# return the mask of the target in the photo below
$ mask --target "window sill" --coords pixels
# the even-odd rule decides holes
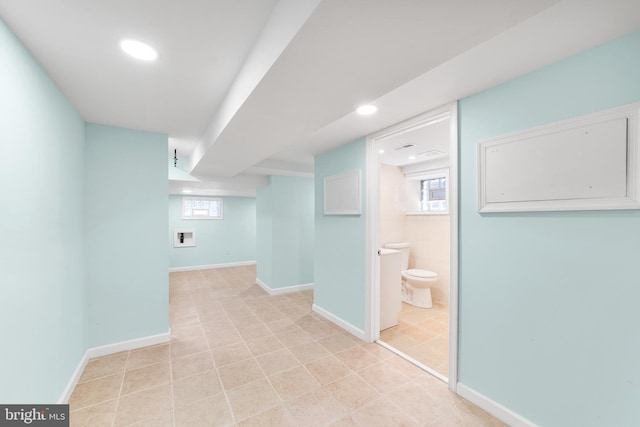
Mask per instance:
[[[406,213],[407,216],[422,216],[427,215],[425,216],[442,215],[449,215],[449,211],[411,211]]]

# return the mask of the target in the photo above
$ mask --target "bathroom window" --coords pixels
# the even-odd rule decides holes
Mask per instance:
[[[420,202],[422,211],[446,212],[448,210],[447,201],[447,176],[442,176],[440,177],[430,178],[421,180],[421,187]]]
[[[407,189],[407,215],[413,215],[444,214],[449,214],[448,199],[449,195],[448,186],[448,168],[443,169],[431,170],[414,173],[406,175]]]
[[[182,219],[223,219],[223,200],[216,198],[203,198],[183,197],[182,204]]]

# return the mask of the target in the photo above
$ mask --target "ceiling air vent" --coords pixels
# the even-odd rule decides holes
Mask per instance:
[[[426,159],[429,158],[439,157],[445,154],[443,151],[437,150],[429,150],[418,154],[417,157],[424,158]]]
[[[413,144],[407,144],[405,145],[404,145],[394,148],[394,150],[401,150],[411,148],[416,146]]]

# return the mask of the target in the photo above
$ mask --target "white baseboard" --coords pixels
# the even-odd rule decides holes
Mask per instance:
[[[168,332],[160,334],[139,338],[106,345],[97,347],[89,348],[87,352],[90,359],[116,353],[118,352],[140,348],[168,342],[170,341],[170,329]]]
[[[313,289],[313,283],[297,285],[278,288],[271,288],[265,283],[258,279],[257,278],[256,283],[270,295],[276,295],[300,291]]]
[[[347,322],[313,303],[312,310],[319,315],[344,329],[361,340],[366,341],[365,335],[364,331]]]
[[[88,354],[86,350],[79,363],[62,393],[58,400],[57,404],[67,404],[89,360]]]
[[[476,391],[461,383],[457,383],[457,394],[484,410],[502,421],[512,427],[538,427],[538,425],[528,420]]]
[[[191,271],[196,270],[212,269],[221,268],[234,267],[251,265],[255,265],[257,261],[247,261],[243,262],[239,262],[220,264],[200,265],[196,266],[176,267],[169,268],[169,272]]]
[[[86,366],[90,359],[129,350],[165,343],[170,341],[170,331],[160,334],[124,341],[116,343],[87,349],[74,372],[63,392],[58,400],[58,404],[64,404],[68,403],[72,393],[76,386]]]

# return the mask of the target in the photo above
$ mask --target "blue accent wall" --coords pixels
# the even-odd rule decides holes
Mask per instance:
[[[312,283],[314,278],[314,180],[310,178],[271,176],[269,186],[257,189],[257,278],[272,289]]]
[[[256,199],[251,197],[215,197],[223,200],[223,220],[182,220],[182,202],[183,196],[171,195],[169,199],[169,267],[174,268],[217,265],[244,262],[253,262],[256,258]],[[184,229],[194,229],[196,234],[196,247],[174,248],[173,229]]]
[[[507,408],[541,426],[637,426],[640,418],[640,340],[637,328],[640,323],[640,275],[637,266],[640,255],[640,211],[598,211],[479,214],[477,210],[477,167],[476,144],[479,140],[618,106],[640,101],[640,31],[462,100],[459,104],[461,193],[460,208],[460,324],[459,381]]]
[[[2,197],[0,213],[0,282],[0,335],[2,342],[0,353],[0,403],[56,402],[80,361],[87,347],[86,312],[86,292],[84,287],[83,236],[83,190],[84,122],[50,78],[0,19],[0,148],[3,158],[0,174]]]
[[[85,233],[89,319],[89,346],[94,347],[168,332],[168,254],[166,248],[166,231],[168,227],[167,199],[168,187],[166,156],[168,140],[166,135],[91,124],[86,124],[85,180]]]
[[[365,241],[366,233],[365,196],[366,156],[366,139],[362,138],[315,157],[315,242],[314,269],[315,273],[314,304],[342,320],[361,330],[365,329],[366,277]],[[361,215],[323,215],[323,182],[325,177],[355,170],[361,170]]]

